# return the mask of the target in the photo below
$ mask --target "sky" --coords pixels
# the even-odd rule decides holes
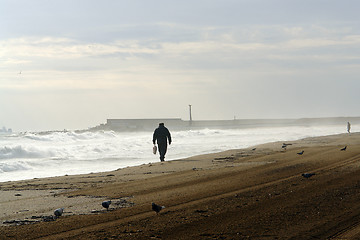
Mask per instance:
[[[187,0],[180,1],[168,0],[60,0],[0,0],[0,125],[18,131],[70,130],[83,129],[105,123],[107,118],[176,118],[189,119],[189,104],[192,104],[192,120],[253,119],[360,116],[360,78],[360,16],[358,12],[360,1],[354,0]]]

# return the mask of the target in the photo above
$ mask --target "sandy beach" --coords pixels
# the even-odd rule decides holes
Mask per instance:
[[[282,148],[283,142],[270,143],[247,149],[233,150],[184,159],[125,168],[110,172],[37,179],[0,183],[0,239],[360,239],[360,134],[353,133],[330,136],[310,138],[291,142],[286,150]],[[152,202],[166,207],[158,214],[151,210]],[[64,214],[55,220],[53,212],[58,208],[64,208]],[[109,211],[102,207],[101,203],[106,200],[112,200]],[[316,173],[310,178],[302,177],[302,173]],[[347,145],[346,151],[339,150]],[[296,154],[304,150],[302,155]]]

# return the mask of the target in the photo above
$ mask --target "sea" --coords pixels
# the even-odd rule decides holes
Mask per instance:
[[[42,132],[0,133],[0,182],[67,175],[91,173],[109,171],[127,167],[157,162],[159,155],[154,155],[152,151],[152,132],[83,131],[79,132],[65,131]],[[292,141],[308,137],[323,136],[344,133],[346,132],[346,125],[330,125],[328,126],[304,126],[248,128],[242,129],[198,129],[179,131],[171,131],[173,143],[169,146],[165,161],[169,161],[202,154],[213,153],[231,149],[242,149],[265,143],[279,141]],[[352,125],[352,131],[360,131],[360,125]]]

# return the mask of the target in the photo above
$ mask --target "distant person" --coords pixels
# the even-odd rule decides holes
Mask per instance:
[[[170,145],[172,141],[170,132],[169,131],[164,125],[164,123],[159,123],[159,127],[155,129],[153,136],[153,142],[154,146],[156,142],[157,141],[159,153],[161,162],[163,162],[167,151],[167,141],[169,142],[169,146]]]
[[[351,127],[351,125],[349,121],[347,124],[347,129],[348,133],[350,133]]]

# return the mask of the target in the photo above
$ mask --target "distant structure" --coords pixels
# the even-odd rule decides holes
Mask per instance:
[[[190,112],[189,124],[192,125],[192,105],[189,105],[189,114]]]
[[[164,122],[166,126],[170,128],[171,129],[182,129],[186,127],[187,123],[183,121],[179,118],[167,118],[163,119],[107,119],[107,124],[106,122],[105,127],[111,129],[111,130],[124,131],[153,131],[160,124],[158,123]]]
[[[168,127],[170,131],[177,130],[200,129],[206,128],[213,129],[229,129],[269,127],[301,126],[332,125],[341,125],[350,120],[354,124],[360,124],[360,117],[355,117],[347,118],[343,117],[325,118],[313,118],[291,119],[242,119],[220,120],[193,120],[191,116],[190,121],[183,120],[180,118],[168,118],[146,119],[107,119],[106,123],[90,129],[88,130],[103,130],[126,131],[153,131],[162,121]]]
[[[2,129],[0,129],[0,133],[12,133],[12,129],[11,128],[7,129],[6,127],[2,127]]]

